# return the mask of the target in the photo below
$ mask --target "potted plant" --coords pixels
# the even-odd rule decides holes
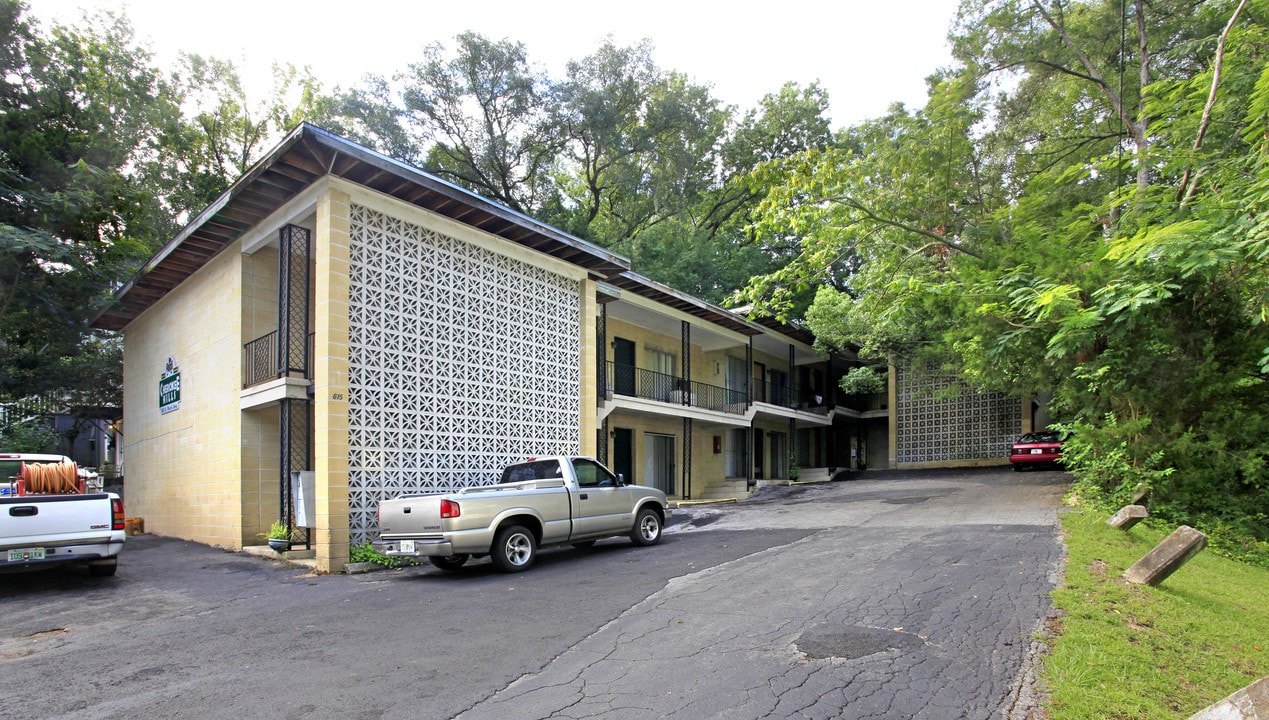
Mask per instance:
[[[270,548],[277,552],[283,552],[290,548],[291,540],[291,534],[289,526],[280,520],[275,520],[272,524],[269,530],[264,536]]]

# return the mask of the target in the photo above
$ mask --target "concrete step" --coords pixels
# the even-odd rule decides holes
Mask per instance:
[[[703,491],[694,494],[693,500],[709,500],[742,499],[748,497],[750,493],[747,488],[747,481],[743,479],[733,480],[715,481],[706,486]]]

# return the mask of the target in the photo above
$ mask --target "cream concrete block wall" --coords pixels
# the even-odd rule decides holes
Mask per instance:
[[[231,246],[125,327],[124,380],[124,439],[126,512],[129,516],[145,518],[147,531],[216,545],[240,548],[243,532],[240,451],[242,440],[238,401],[241,384],[241,255],[236,246]],[[179,409],[166,414],[159,413],[158,382],[169,355],[181,371],[181,397]]]
[[[265,247],[250,255],[242,255],[242,342],[245,343],[263,336],[278,329],[278,250],[274,247]]]
[[[698,421],[693,424],[692,466],[693,496],[698,496],[707,484],[726,479],[726,466],[725,462],[728,440],[728,428],[718,426],[702,427],[702,423]],[[715,454],[713,450],[713,437],[720,437],[720,452]]]
[[[587,279],[580,282],[580,392],[579,416],[580,420],[580,453],[593,457],[597,455],[598,405],[598,390],[599,382],[597,365],[598,351],[598,336],[596,328],[596,321],[599,315],[599,304],[596,299],[596,283],[592,280]]]
[[[606,328],[606,341],[608,345],[606,355],[609,362],[613,361],[613,340],[618,337],[634,342],[636,347],[636,367],[647,369],[646,350],[653,349],[672,353],[677,357],[681,351],[681,341],[678,336],[672,336],[657,332],[651,329],[614,318],[608,317]]]
[[[257,545],[263,543],[260,537],[281,514],[279,493],[280,473],[280,417],[277,404],[242,411],[241,481],[242,501],[242,532],[240,540],[243,545]],[[241,255],[242,269],[242,344],[278,330],[278,250],[273,247],[265,247],[250,255]]]
[[[242,412],[242,461],[241,482],[243,531],[241,540],[244,545],[263,545],[260,535],[267,531],[272,522],[281,517],[280,491],[280,420],[279,405],[273,404]]]
[[[316,555],[318,570],[325,572],[339,572],[349,559],[349,433],[348,429],[349,341],[349,295],[350,195],[333,187],[319,194],[314,242],[315,267],[314,280],[315,313],[314,404],[315,411],[313,456],[315,465]]]
[[[723,350],[704,352],[699,345],[692,344],[692,380],[720,387],[726,388],[729,357],[734,357],[742,361],[745,359],[747,343],[739,343],[734,347]]]

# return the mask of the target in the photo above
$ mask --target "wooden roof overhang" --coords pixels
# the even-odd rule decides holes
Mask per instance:
[[[762,335],[764,328],[732,312],[681,292],[634,272],[625,272],[611,278],[606,282],[620,289],[649,299],[710,323],[733,331],[745,336]]]
[[[113,302],[94,317],[92,327],[119,331],[200,268],[312,184],[329,175],[358,184],[588,270],[595,277],[608,278],[629,270],[629,260],[407,165],[308,124],[301,124],[162,248],[142,269],[114,294]]]

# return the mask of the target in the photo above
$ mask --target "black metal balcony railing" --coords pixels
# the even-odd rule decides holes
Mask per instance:
[[[278,332],[274,331],[244,344],[243,373],[243,388],[281,377],[278,344]],[[310,333],[307,338],[306,361],[309,378],[312,376],[314,352],[314,334]]]
[[[828,412],[831,401],[823,395],[818,395],[810,390],[804,390],[796,385],[791,385],[785,381],[774,381],[760,382],[754,380],[754,402],[757,402],[824,415]]]
[[[611,391],[613,394],[743,415],[747,408],[746,391],[732,390],[695,381],[689,381],[670,375],[608,361],[603,392]]]

